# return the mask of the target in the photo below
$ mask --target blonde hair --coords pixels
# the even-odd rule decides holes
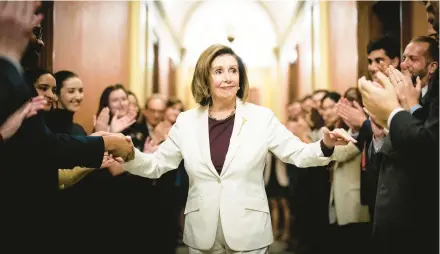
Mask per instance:
[[[239,89],[237,93],[237,96],[244,101],[247,99],[249,87],[247,73],[246,68],[241,58],[229,47],[219,44],[214,44],[205,50],[198,59],[192,81],[191,88],[192,92],[195,102],[203,106],[205,106],[211,103],[210,82],[210,73],[211,65],[214,59],[221,55],[231,55],[237,60],[239,72]]]

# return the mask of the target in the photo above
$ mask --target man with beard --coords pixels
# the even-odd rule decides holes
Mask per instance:
[[[434,39],[425,36],[414,38],[406,48],[401,65],[402,72],[406,74],[406,81],[398,80],[404,75],[393,77],[393,73],[388,73],[392,79],[396,78],[399,93],[400,103],[407,111],[397,112],[391,123],[389,136],[383,137],[383,131],[373,130],[374,134],[372,145],[370,145],[371,161],[375,168],[379,170],[378,186],[374,214],[373,238],[375,243],[375,253],[438,253],[438,128],[438,101],[432,93],[433,85],[438,86],[438,45]],[[379,71],[376,77],[379,83],[391,82]],[[382,104],[389,105],[389,101],[399,103],[395,95]],[[407,114],[418,122],[412,123],[404,118]],[[413,87],[411,78],[418,77],[417,86]],[[398,85],[403,82],[411,83],[410,85]],[[394,85],[385,84],[386,88]],[[429,101],[435,102],[429,106]],[[430,126],[436,126],[435,130]],[[418,103],[421,96],[420,105]]]
[[[373,237],[375,244],[375,253],[400,253],[438,253],[438,249],[439,179],[439,87],[438,59],[439,55],[438,34],[438,1],[425,1],[429,26],[428,36],[415,38],[405,49],[404,60],[401,65],[403,76],[394,70],[390,77],[386,77],[381,71],[375,74],[382,87],[377,87],[373,83],[361,78],[359,82],[365,106],[377,122],[389,128],[389,136],[384,139],[380,149],[373,142],[370,151],[378,153],[372,156],[375,165],[379,165],[380,171],[376,202]],[[421,96],[420,105],[416,104]],[[413,80],[418,76],[417,81]]]
[[[397,92],[390,79],[379,72],[378,77],[383,89],[365,80],[360,80],[360,87],[366,108],[380,124],[389,128],[389,137],[385,139],[379,154],[388,161],[376,161],[375,164],[383,166],[381,173],[376,203],[374,230],[374,237],[378,253],[438,253],[438,201],[439,137],[438,133],[439,123],[439,87],[438,57],[439,53],[438,36],[439,21],[437,1],[425,1],[429,25],[428,36],[415,38],[407,47],[404,54],[405,59],[401,66],[404,77],[399,77],[393,82],[399,84]],[[415,98],[419,98],[422,94],[419,106]],[[418,75],[420,80],[413,82]]]

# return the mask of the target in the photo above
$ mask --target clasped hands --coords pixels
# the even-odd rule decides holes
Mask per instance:
[[[130,136],[125,136],[120,133],[112,133],[101,131],[91,134],[91,136],[101,136],[103,139],[106,153],[104,154],[103,161],[101,167],[108,167],[115,163],[121,164],[134,159],[134,146]]]
[[[396,69],[392,66],[386,67],[382,62],[380,69],[376,70],[374,77],[376,81],[367,80],[365,77],[361,77],[358,81],[359,89],[361,93],[366,111],[369,115],[372,121],[383,128],[387,128],[387,122],[390,115],[396,108],[402,108],[408,111],[412,106],[417,105],[421,90],[421,81],[418,76],[415,84],[412,82],[411,74],[406,67],[407,66],[402,65],[402,72]]]
[[[335,146],[342,145],[346,145],[350,142],[355,143],[357,143],[357,139],[356,141],[348,132],[341,128],[333,129],[335,130],[331,131],[326,127],[323,127],[322,130],[323,138],[322,140],[324,144],[327,148],[332,148]]]

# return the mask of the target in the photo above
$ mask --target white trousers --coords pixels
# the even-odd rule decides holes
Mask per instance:
[[[189,254],[242,254],[268,254],[269,252],[269,248],[268,246],[258,249],[247,251],[236,251],[232,250],[227,246],[222,227],[220,217],[219,217],[217,230],[215,242],[213,246],[210,250],[206,251],[204,251],[196,249],[189,247]]]

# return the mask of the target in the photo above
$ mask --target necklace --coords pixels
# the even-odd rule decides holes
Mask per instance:
[[[236,106],[235,104],[234,109],[227,117],[221,119],[215,118],[212,116],[211,109],[211,107],[209,107],[208,114],[209,118],[213,119],[214,120],[220,121],[221,120],[225,120],[229,118],[235,114],[236,110]]]

